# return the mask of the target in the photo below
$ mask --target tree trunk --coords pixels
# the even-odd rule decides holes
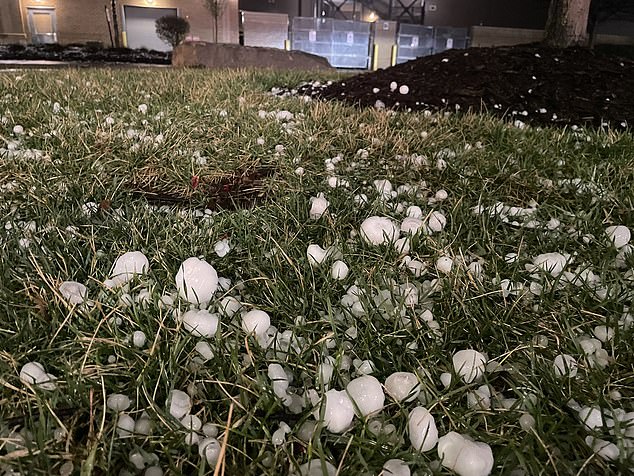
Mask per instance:
[[[545,31],[544,44],[547,46],[565,48],[563,47],[586,45],[587,28],[588,18],[591,0],[551,0]]]
[[[111,4],[112,8],[113,30],[114,30],[113,34],[114,38],[114,45],[117,49],[121,46],[120,42],[120,38],[118,22],[118,13],[117,9],[118,9],[117,5],[116,0],[112,0]]]

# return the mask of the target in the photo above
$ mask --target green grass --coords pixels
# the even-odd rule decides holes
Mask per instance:
[[[627,256],[624,269],[614,267],[617,251],[604,238],[607,225],[625,225],[634,230],[634,141],[631,134],[584,130],[518,129],[494,119],[476,115],[448,116],[381,112],[269,95],[269,88],[317,79],[307,74],[273,74],[261,72],[54,70],[0,73],[0,147],[15,146],[21,153],[0,152],[0,383],[0,471],[55,475],[70,460],[77,474],[141,473],[128,461],[131,450],[154,453],[166,474],[213,474],[194,446],[185,445],[186,430],[170,416],[164,401],[173,388],[192,394],[194,415],[219,427],[221,443],[229,426],[224,474],[285,474],[312,458],[324,458],[345,474],[378,474],[387,459],[402,458],[416,474],[450,474],[438,464],[437,452],[413,453],[407,433],[407,415],[417,404],[430,408],[441,436],[454,430],[491,445],[495,459],[493,474],[623,474],[632,467],[633,439],[613,436],[606,427],[588,433],[568,403],[634,412],[633,329],[618,325],[634,296],[633,255]],[[396,403],[388,398],[381,414],[367,421],[356,418],[350,430],[338,436],[319,426],[308,444],[297,437],[301,425],[313,419],[310,406],[293,415],[274,394],[266,367],[276,361],[292,372],[297,392],[320,388],[316,368],[329,355],[338,363],[330,387],[342,390],[355,373],[348,361],[371,359],[381,383],[393,372],[427,370],[418,402]],[[194,255],[203,257],[233,284],[209,304],[213,312],[224,295],[236,296],[246,307],[266,310],[278,332],[291,331],[297,346],[286,353],[262,348],[242,331],[239,317],[223,318],[217,335],[209,341],[215,356],[203,365],[194,363],[196,338],[180,329],[174,314],[188,305],[176,300],[176,312],[157,305],[161,296],[175,292],[174,277],[182,261]],[[410,255],[429,265],[419,279],[400,266],[402,258],[391,246],[368,246],[357,236],[361,221],[372,215],[387,215],[400,222],[405,214],[393,208],[399,202],[445,213],[448,223],[443,232],[414,237]],[[203,184],[214,183],[236,169],[274,167],[277,174],[265,182],[266,197],[253,208],[198,216],[207,201],[201,187],[192,191],[189,179],[197,174]],[[546,251],[572,254],[567,270],[576,274],[589,267],[600,278],[607,295],[542,274],[543,294],[503,297],[499,283],[504,278],[528,287],[534,280],[524,266]],[[506,365],[504,372],[487,373],[481,383],[467,385],[455,378],[447,389],[440,382],[440,374],[452,371],[452,354],[470,347]],[[115,414],[105,408],[105,398],[111,393],[123,393],[133,401],[128,413],[137,420],[145,410],[154,425],[151,435],[117,438]],[[137,249],[149,258],[151,271],[122,290],[103,287],[117,256]],[[536,201],[534,219],[544,224],[554,217],[562,223],[555,229],[517,227],[489,214],[473,214],[474,206],[491,207],[498,202],[523,208]],[[308,244],[337,245],[351,270],[345,281],[333,281],[328,264],[312,269],[305,254]],[[611,361],[604,369],[588,365],[578,340],[603,323],[615,329],[614,339],[604,344]],[[518,400],[509,408],[474,409],[467,406],[466,393],[487,383],[503,398]],[[56,390],[48,391],[21,383],[19,371],[26,362],[37,361],[58,378]],[[159,210],[133,189],[140,182],[189,199],[182,204]],[[383,202],[371,182],[387,178],[395,186],[427,184],[419,192]],[[75,307],[64,301],[58,285],[69,280],[86,284],[92,305]],[[590,433],[618,445],[620,458],[609,462],[592,453],[584,439]],[[339,303],[354,282],[363,290],[368,315],[355,317]],[[409,326],[400,319],[402,300],[393,286],[412,282],[420,290],[420,304],[404,310]],[[556,378],[552,362],[561,353],[573,355],[580,365],[577,378]],[[310,198],[321,192],[331,201],[327,215],[316,221],[309,219]],[[350,182],[349,187],[329,188],[325,160],[341,155],[335,173]],[[273,117],[260,118],[257,111],[289,110],[296,115],[290,134]],[[438,276],[433,263],[442,255],[452,256],[455,265],[448,276]],[[284,445],[274,447],[270,438],[283,420],[292,428]],[[151,302],[122,305],[121,294],[135,295],[148,289]],[[430,166],[412,167],[396,157],[414,154],[425,155]],[[441,329],[436,337],[419,316],[430,308]],[[221,259],[214,252],[214,243],[228,236],[233,250]],[[372,434],[372,420],[394,424],[394,434]],[[146,346],[138,350],[127,339],[137,329],[148,335]],[[537,420],[533,430],[522,431],[518,419],[527,410]],[[483,262],[484,276],[478,281],[466,268],[474,259]],[[371,297],[387,289],[391,304],[377,307]],[[449,192],[446,201],[427,203],[439,188]],[[82,213],[87,201],[103,205],[95,214]],[[365,192],[370,203],[359,207],[352,197]],[[435,166],[439,153],[448,164],[442,171]],[[508,253],[520,254],[516,263],[504,262]],[[206,164],[196,164],[195,151],[208,158]],[[358,330],[355,340],[345,335],[350,326]],[[571,179],[581,179],[582,187],[565,186]],[[15,124],[24,126],[25,135],[13,134]],[[439,278],[436,292],[428,292],[434,278]],[[147,115],[138,111],[139,104],[148,104]]]

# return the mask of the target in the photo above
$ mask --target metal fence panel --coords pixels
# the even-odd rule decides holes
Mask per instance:
[[[370,39],[370,23],[326,18],[316,18],[294,17],[292,24],[291,48],[326,57],[332,66],[342,68],[367,68],[369,64]]]
[[[434,42],[434,27],[430,26],[417,25],[413,24],[401,24],[399,30],[397,37],[397,44],[398,48],[396,62],[398,64],[423,56],[427,56],[433,54]]]
[[[468,28],[435,27],[434,44],[434,54],[443,52],[449,49],[463,49],[467,47],[468,39]]]
[[[254,46],[271,47],[285,49],[285,42],[288,38],[288,15],[284,14],[244,11],[243,11],[241,12],[245,46]]]

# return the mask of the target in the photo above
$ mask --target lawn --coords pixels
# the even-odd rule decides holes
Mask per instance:
[[[391,112],[273,95],[270,89],[320,79],[307,74],[104,69],[0,72],[0,383],[0,474],[331,474],[489,474],[625,474],[634,465],[634,316],[628,312],[634,293],[634,256],[629,231],[634,228],[634,141],[631,133],[577,128],[541,129],[478,115]]]

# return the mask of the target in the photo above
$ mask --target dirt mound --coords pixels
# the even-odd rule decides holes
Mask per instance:
[[[362,74],[325,86],[316,87],[309,85],[299,89],[299,93],[365,106],[420,110],[462,110],[485,111],[515,121],[537,125],[610,125],[616,128],[631,128],[634,124],[634,61],[602,54],[583,48],[551,49],[530,45],[522,46],[490,48],[472,48],[464,50],[450,50],[440,54],[420,58],[376,72]]]

